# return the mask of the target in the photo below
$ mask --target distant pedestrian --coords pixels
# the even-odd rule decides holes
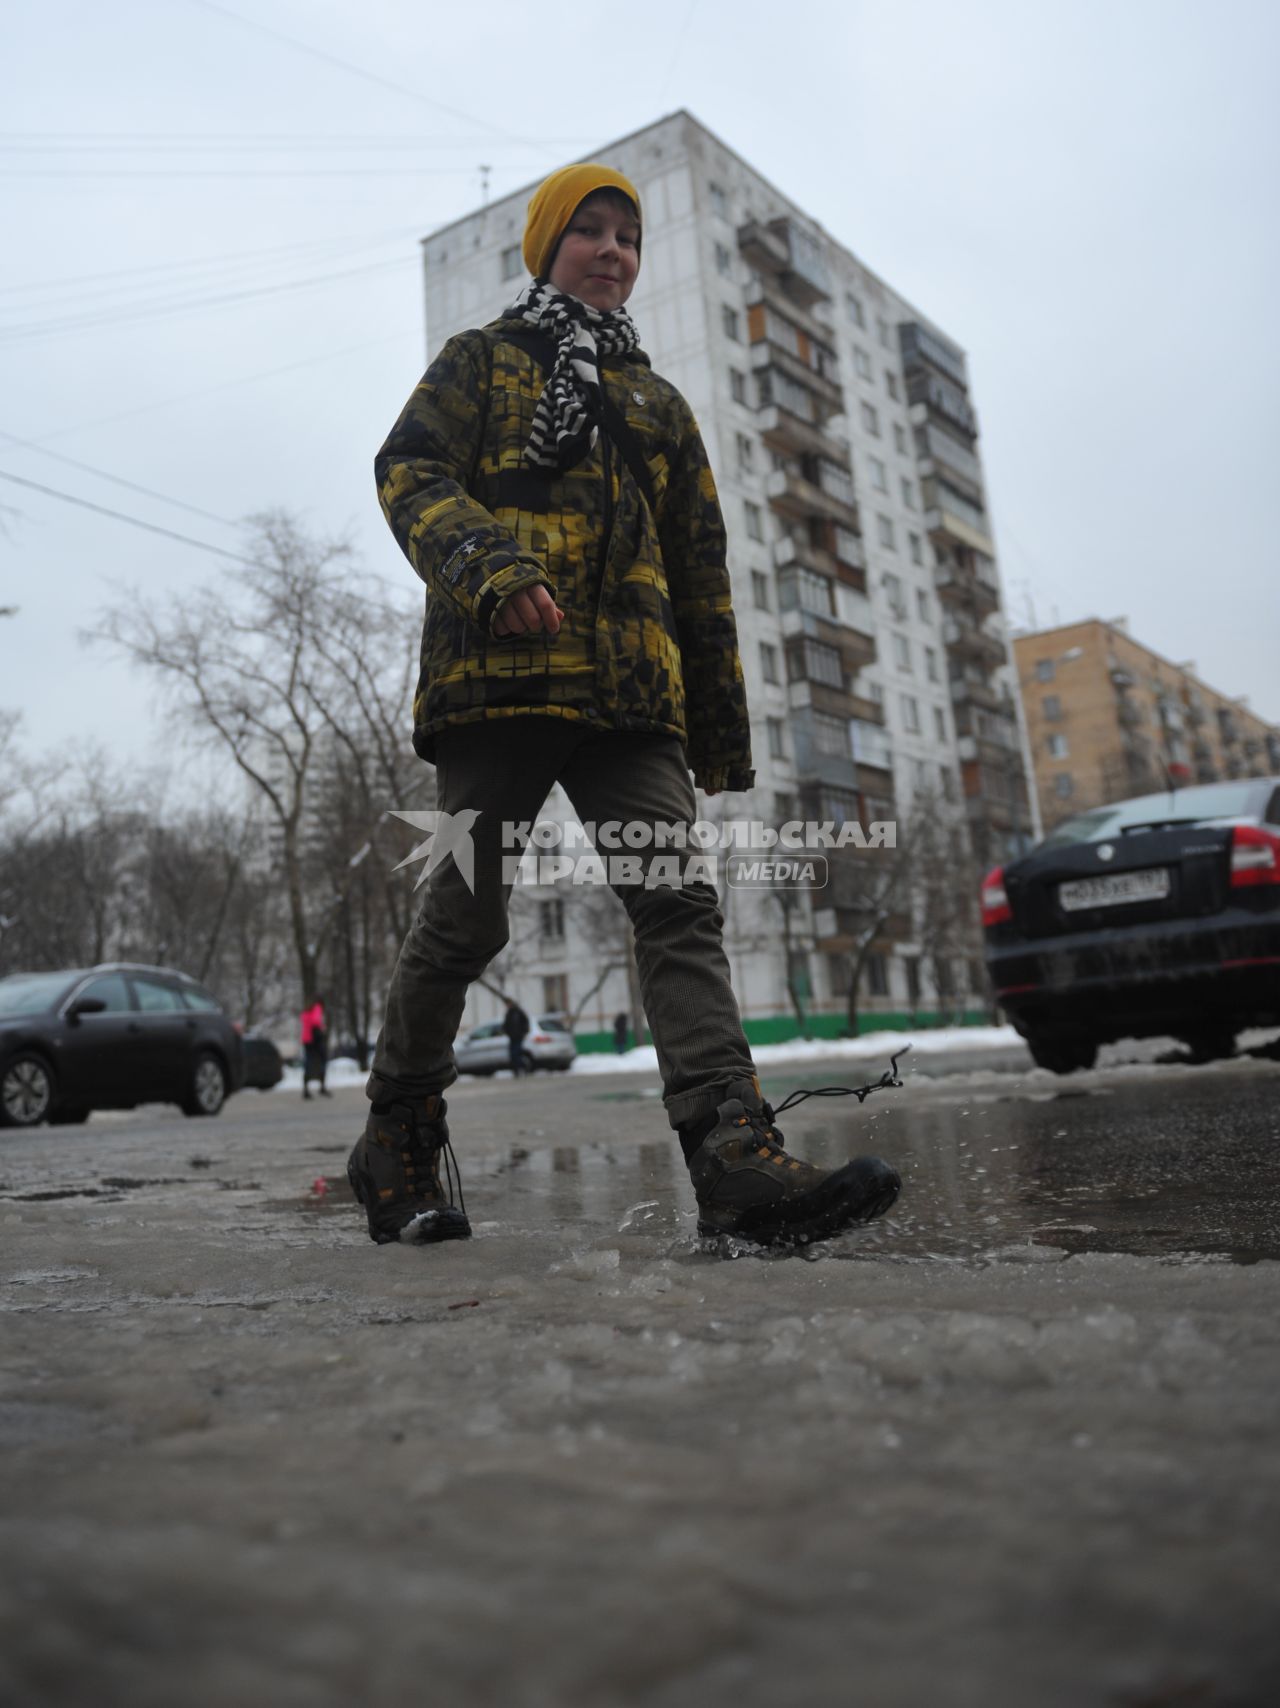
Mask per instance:
[[[524,1040],[530,1029],[529,1015],[513,1000],[507,999],[507,1012],[501,1025],[509,1040],[509,1060],[512,1073],[518,1078],[525,1070]]]
[[[619,1054],[625,1053],[628,1047],[629,1017],[626,1012],[621,1012],[616,1015],[613,1024],[613,1032],[615,1051]]]
[[[301,1037],[303,1048],[303,1099],[311,1100],[309,1085],[312,1080],[318,1081],[321,1096],[332,1096],[325,1084],[327,1068],[327,1018],[322,995],[312,995],[309,1004],[300,1015]]]

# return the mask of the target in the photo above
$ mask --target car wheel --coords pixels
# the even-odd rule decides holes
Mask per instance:
[[[210,1052],[203,1052],[197,1057],[193,1070],[190,1095],[181,1107],[186,1115],[194,1117],[217,1115],[225,1102],[227,1091],[227,1081],[225,1071],[219,1059]]]
[[[1206,1028],[1199,1030],[1189,1031],[1181,1035],[1181,1040],[1187,1048],[1194,1063],[1204,1063],[1233,1057],[1236,1049],[1236,1032],[1231,1029]]]
[[[1025,1041],[1036,1065],[1056,1074],[1063,1075],[1079,1070],[1087,1070],[1095,1064],[1098,1046],[1094,1040],[1086,1038],[1058,1037],[1053,1038],[1028,1035]]]
[[[89,1106],[67,1104],[63,1104],[55,1107],[49,1117],[49,1125],[82,1124],[86,1122],[90,1113]]]
[[[19,1127],[35,1126],[48,1117],[54,1100],[54,1085],[51,1071],[44,1058],[33,1052],[22,1052],[10,1060],[0,1077],[0,1125]]]

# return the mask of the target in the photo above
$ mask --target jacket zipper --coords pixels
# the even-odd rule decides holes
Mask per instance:
[[[602,609],[606,569],[614,524],[613,481],[611,443],[602,424],[599,429],[604,473],[604,523],[598,567],[598,586],[596,620],[598,624]]]

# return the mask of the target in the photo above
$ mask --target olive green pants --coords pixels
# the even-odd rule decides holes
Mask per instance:
[[[585,722],[529,715],[449,728],[437,738],[437,809],[453,819],[467,815],[474,871],[471,885],[455,857],[435,867],[396,963],[367,1091],[377,1101],[441,1090],[458,1077],[452,1050],[469,986],[508,942],[509,862],[520,848],[504,846],[503,824],[535,822],[553,784],[559,782],[583,823],[688,824],[695,816],[695,797],[681,742],[672,737],[596,731]],[[642,998],[657,1054],[671,1127],[710,1113],[729,1096],[757,1104],[759,1095],[722,944],[723,923],[716,891],[703,881],[680,885],[621,882],[614,885],[633,926]],[[630,849],[644,874],[655,858],[686,864],[698,851],[659,847],[651,836],[646,846]],[[593,980],[600,969],[591,965],[580,976]]]

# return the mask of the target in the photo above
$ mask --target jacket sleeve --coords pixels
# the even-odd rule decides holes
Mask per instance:
[[[512,594],[539,584],[555,591],[545,566],[468,493],[488,413],[490,355],[488,343],[480,333],[464,333],[449,340],[415,389],[374,461],[380,505],[400,546],[429,591],[453,611],[488,633],[498,604]]]
[[[677,399],[677,442],[658,526],[674,613],[685,684],[688,763],[698,785],[707,791],[746,790],[753,786],[748,712],[731,597],[726,533],[712,473],[698,426],[685,401]]]

